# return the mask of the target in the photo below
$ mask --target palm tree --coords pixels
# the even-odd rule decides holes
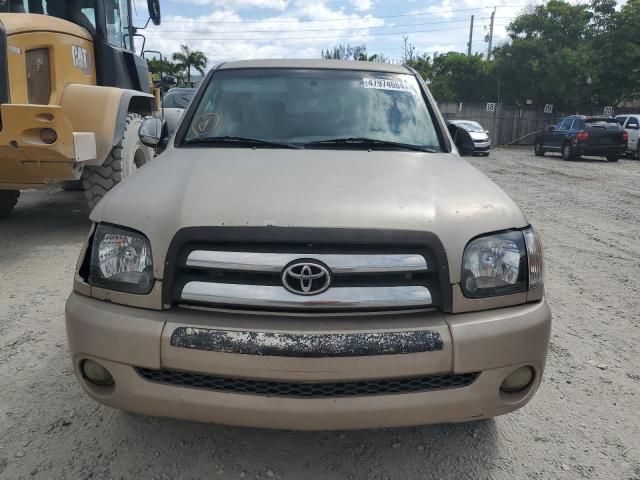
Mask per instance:
[[[173,53],[172,58],[175,61],[186,71],[187,79],[187,86],[191,87],[191,67],[197,71],[203,76],[208,62],[207,58],[202,51],[192,50],[186,45],[181,45],[181,51],[179,52]]]

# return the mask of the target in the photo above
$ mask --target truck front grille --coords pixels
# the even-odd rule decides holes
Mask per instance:
[[[417,393],[444,389],[465,387],[471,385],[480,374],[476,372],[471,373],[409,377],[330,383],[293,383],[222,377],[203,374],[183,372],[175,370],[155,370],[144,368],[136,368],[137,373],[145,380],[162,384],[229,393],[254,395],[274,397],[303,398],[307,399],[318,398],[334,398]]]
[[[450,294],[446,256],[440,242],[431,234],[415,232],[321,229],[262,229],[258,227],[191,227],[178,233],[168,251],[163,286],[163,303],[168,306],[188,306],[200,308],[218,308],[274,312],[284,311],[309,313],[346,312],[371,312],[414,309],[439,308],[447,311],[450,307]],[[313,275],[302,282],[300,275]]]
[[[180,302],[200,305],[242,307],[266,309],[341,311],[431,307],[434,303],[433,292],[433,273],[430,269],[430,261],[422,254],[381,249],[375,252],[363,253],[352,248],[336,250],[330,253],[307,251],[299,246],[290,248],[288,252],[259,252],[212,250],[194,250],[189,252],[180,270],[178,298]],[[284,279],[286,267],[297,263],[326,266],[330,287],[316,294],[305,294],[299,286],[302,282],[297,278]],[[310,286],[322,286],[322,279]]]
[[[30,104],[45,105],[49,104],[51,93],[51,78],[50,73],[49,50],[46,48],[30,49],[25,52],[28,100]]]

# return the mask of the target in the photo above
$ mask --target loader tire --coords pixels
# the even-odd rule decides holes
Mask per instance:
[[[14,208],[17,203],[18,199],[20,195],[20,191],[16,190],[0,190],[0,218],[4,217],[10,214]]]
[[[119,142],[115,145],[106,159],[101,166],[86,166],[82,175],[82,181],[85,191],[85,195],[89,208],[93,209],[96,205],[106,194],[110,190],[124,179],[129,176],[153,158],[153,150],[143,145],[139,139],[138,132],[143,119],[139,114],[128,113],[123,135]]]

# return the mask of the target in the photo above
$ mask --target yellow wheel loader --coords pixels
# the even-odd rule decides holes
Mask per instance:
[[[58,183],[64,186],[82,185],[91,208],[116,184],[152,158],[154,152],[139,141],[138,130],[144,116],[153,114],[155,107],[146,60],[135,54],[134,39],[141,37],[132,23],[131,0],[0,0],[0,217],[12,211],[22,190]],[[148,0],[149,16],[155,25],[160,23],[159,0]]]

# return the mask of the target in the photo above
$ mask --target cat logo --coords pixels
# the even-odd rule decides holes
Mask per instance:
[[[90,66],[90,59],[88,50],[80,46],[72,45],[72,59],[74,67],[82,70],[85,75],[91,75]]]

